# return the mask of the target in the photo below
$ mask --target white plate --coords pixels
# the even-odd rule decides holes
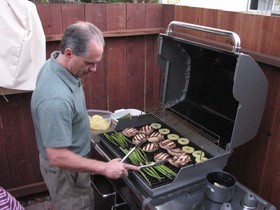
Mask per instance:
[[[137,109],[118,109],[120,110],[116,110],[112,115],[112,119],[114,123],[117,123],[119,118],[120,118],[126,115],[130,114],[132,116],[138,116],[142,114],[144,114],[146,113],[142,111]]]

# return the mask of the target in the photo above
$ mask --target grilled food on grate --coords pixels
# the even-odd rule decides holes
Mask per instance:
[[[175,148],[171,148],[167,149],[168,153],[174,156],[180,156],[185,154],[185,152],[180,149],[182,148],[177,148],[179,147]]]
[[[145,145],[144,145],[142,149],[146,152],[153,152],[159,149],[159,147],[158,143],[149,143]]]
[[[169,154],[164,152],[161,152],[154,155],[154,160],[157,161],[166,160],[171,156]]]
[[[172,140],[168,139],[161,141],[159,144],[160,147],[164,149],[172,149],[176,147],[176,143]]]
[[[137,133],[138,135],[138,130],[134,128],[127,128],[123,130],[122,133],[127,137],[132,137],[136,135]]]
[[[142,133],[146,135],[150,135],[154,130],[150,125],[147,125],[143,126],[143,127],[139,129],[139,133]]]
[[[141,133],[140,133],[136,135],[135,135],[132,140],[132,144],[136,144],[135,145],[139,143],[139,142],[146,141],[147,141],[147,136],[145,134]]]
[[[163,135],[158,132],[153,132],[152,134],[148,136],[148,141],[151,142],[159,142],[163,140],[164,139],[164,135]]]
[[[170,158],[168,159],[170,164],[174,165],[176,167],[185,166],[190,160],[191,162],[191,159],[189,155],[185,154],[178,156],[173,156],[173,158]]]

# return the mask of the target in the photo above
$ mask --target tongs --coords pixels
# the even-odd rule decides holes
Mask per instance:
[[[148,167],[152,167],[160,164],[165,164],[163,163],[167,162],[167,160],[162,160],[154,162],[144,165],[142,165],[138,167],[139,169],[140,170]]]
[[[137,146],[135,146],[131,149],[130,150],[125,156],[125,158],[124,156],[120,162],[124,162],[136,149],[142,145],[145,141],[141,141],[137,144],[135,145]]]

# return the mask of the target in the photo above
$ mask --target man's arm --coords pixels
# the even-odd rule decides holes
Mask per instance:
[[[87,158],[82,157],[72,152],[66,148],[46,148],[46,152],[48,156],[49,161],[51,165],[65,169],[78,172],[85,172],[103,175],[109,178],[115,179],[119,178],[123,176],[128,176],[127,170],[138,170],[138,167],[129,164],[121,163],[119,158],[114,159],[108,162],[105,162]]]

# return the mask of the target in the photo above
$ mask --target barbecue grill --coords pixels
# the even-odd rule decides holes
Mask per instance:
[[[176,174],[173,178],[168,177],[158,180],[151,177],[146,177],[140,172],[131,171],[128,177],[117,181],[109,180],[116,190],[131,209],[166,209],[170,208],[181,209],[220,209],[224,208],[241,209],[275,209],[273,205],[268,203],[241,184],[237,181],[232,199],[227,203],[211,201],[205,197],[205,193],[208,188],[206,181],[206,177],[210,172],[223,170],[233,149],[249,141],[256,135],[262,116],[265,104],[268,85],[266,78],[259,66],[250,56],[240,52],[240,38],[235,32],[175,21],[169,24],[165,34],[159,34],[158,51],[158,63],[163,75],[160,102],[158,106],[145,110],[145,114],[119,120],[113,131],[93,136],[94,148],[106,160],[118,157],[123,158],[125,154],[122,148],[108,140],[108,135],[112,135],[116,132],[121,132],[127,128],[133,128],[140,129],[144,126],[157,123],[174,134],[189,139],[189,145],[195,150],[202,151],[206,158],[198,163],[192,155],[190,161],[185,166],[175,167],[168,162],[164,164]],[[209,33],[223,38],[232,40],[230,46],[214,45],[200,42],[184,33],[184,29],[198,32]],[[154,153],[147,153],[148,160],[153,161]],[[251,198],[254,202],[243,202],[245,198]],[[252,208],[251,204],[258,207]],[[128,144],[128,148],[134,145]],[[182,146],[176,142],[178,147]]]

